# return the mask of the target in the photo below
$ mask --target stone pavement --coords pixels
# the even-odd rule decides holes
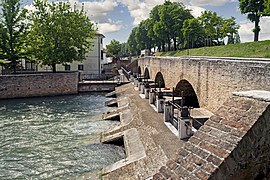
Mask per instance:
[[[126,112],[126,111],[130,112],[128,116],[120,116],[123,118],[129,118],[128,123],[123,123],[119,126],[108,132],[104,133],[104,136],[110,136],[117,133],[123,132],[126,130],[134,128],[137,130],[139,137],[138,141],[142,143],[146,156],[136,161],[129,163],[125,163],[122,167],[117,164],[118,169],[110,168],[114,170],[109,172],[104,172],[103,177],[105,179],[144,179],[151,178],[154,174],[158,172],[161,167],[165,165],[168,160],[176,157],[176,152],[182,147],[185,142],[178,139],[168,128],[163,121],[163,114],[157,113],[149,104],[147,99],[142,99],[139,95],[138,91],[135,90],[133,85],[130,82],[129,84],[123,85],[117,88],[116,91],[118,99],[123,99],[128,100],[128,105],[121,109]],[[128,120],[120,120],[126,122]]]

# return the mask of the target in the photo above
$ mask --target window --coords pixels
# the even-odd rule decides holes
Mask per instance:
[[[103,42],[103,38],[101,38],[101,45]]]
[[[103,60],[104,59],[103,54],[103,50],[101,50],[101,60]]]
[[[65,71],[70,71],[70,65],[65,65]]]
[[[83,71],[83,65],[78,65],[78,70],[79,70]]]

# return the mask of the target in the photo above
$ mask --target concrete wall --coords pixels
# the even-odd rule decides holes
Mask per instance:
[[[164,78],[166,87],[176,87],[179,81],[185,79],[192,85],[197,95],[201,107],[214,111],[228,99],[233,91],[242,91],[255,89],[260,90],[270,90],[270,60],[256,59],[244,59],[222,58],[198,57],[147,57],[139,59],[138,64],[143,74],[146,68],[149,68],[150,77],[154,80],[157,73],[161,72]]]
[[[53,73],[35,74],[13,75],[8,75],[0,76],[0,99],[24,97],[43,96],[59,95],[66,94],[74,94],[78,93],[78,72],[70,72],[68,73]]]

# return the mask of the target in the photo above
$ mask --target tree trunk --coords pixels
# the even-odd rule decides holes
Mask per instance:
[[[259,20],[260,16],[256,16],[255,21],[255,27],[253,31],[254,33],[254,41],[258,41],[259,40],[259,36],[260,28],[259,24],[260,18]]]
[[[13,73],[16,74],[16,67],[17,63],[16,60],[13,60],[13,66],[12,64]]]
[[[53,73],[56,73],[56,64],[53,64],[52,67]]]
[[[162,42],[162,52],[165,52],[165,42]]]
[[[171,44],[169,36],[167,40],[168,40],[168,50],[169,52],[171,48]]]
[[[177,42],[176,38],[173,38],[174,44],[174,51],[178,50],[177,49],[177,44],[176,40]]]

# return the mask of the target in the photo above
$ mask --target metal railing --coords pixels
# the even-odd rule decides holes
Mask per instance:
[[[131,72],[127,70],[122,66],[121,68],[123,73],[128,80],[129,82],[130,78],[130,74]]]

